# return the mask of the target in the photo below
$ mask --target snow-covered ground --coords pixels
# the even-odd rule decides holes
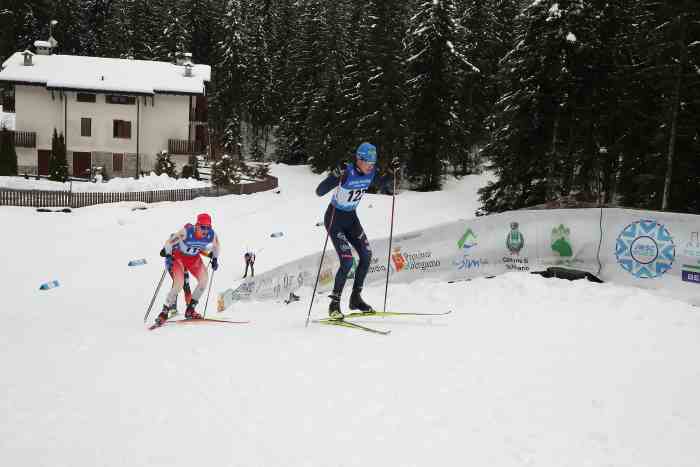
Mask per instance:
[[[394,332],[387,337],[341,328],[305,325],[309,290],[301,290],[302,301],[287,305],[271,302],[241,303],[218,315],[212,299],[207,314],[252,321],[247,325],[196,324],[146,331],[142,319],[163,268],[157,253],[168,234],[204,211],[211,213],[222,242],[221,267],[214,277],[213,295],[241,278],[245,247],[258,249],[257,273],[321,249],[326,234],[319,222],[329,198],[317,198],[312,191],[320,179],[305,167],[276,165],[271,172],[280,178],[281,191],[153,205],[133,212],[129,203],[81,208],[71,214],[39,213],[29,208],[0,207],[4,302],[0,310],[0,451],[3,465],[34,466],[497,466],[575,467],[579,466],[694,467],[700,464],[700,316],[699,309],[648,291],[612,285],[552,280],[520,273],[459,283],[422,282],[390,286],[390,310],[455,310],[449,317],[366,319],[361,322]],[[474,176],[450,182],[443,193],[403,193],[397,197],[396,234],[460,218],[470,218],[477,207],[476,190],[485,183],[484,177]],[[370,239],[388,235],[391,198],[366,194],[358,211]],[[365,289],[367,302],[381,304],[384,285]],[[328,300],[318,299],[311,315],[323,317]],[[61,281],[57,289],[38,291],[40,283],[53,279]],[[128,260],[147,257],[147,266],[129,268]],[[269,237],[278,230],[284,237]]]
[[[84,192],[129,192],[200,188],[212,185],[207,181],[198,181],[194,179],[177,179],[169,177],[165,174],[158,175],[152,173],[137,179],[129,177],[125,178],[116,177],[100,183],[82,182],[57,182],[44,179],[36,180],[32,178],[26,179],[22,177],[0,177],[0,188],[23,190],[63,191]]]
[[[15,113],[3,112],[2,106],[0,106],[0,128],[4,127],[10,130],[15,130]]]

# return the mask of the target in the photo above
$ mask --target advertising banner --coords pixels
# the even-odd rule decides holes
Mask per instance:
[[[610,282],[652,289],[669,289],[677,298],[696,303],[700,302],[700,216],[635,210],[591,208],[584,209],[516,211],[447,223],[427,229],[394,236],[390,252],[388,238],[370,242],[373,253],[366,284],[385,282],[388,257],[390,283],[409,282],[428,277],[451,281],[493,276],[509,272],[529,273],[555,266],[586,271]],[[320,252],[278,267],[219,294],[218,310],[227,309],[233,301],[247,299],[282,299],[301,287],[314,287],[321,256]],[[334,249],[326,252],[317,290],[323,292],[330,291],[339,265]],[[354,278],[356,260],[348,277],[349,283]]]

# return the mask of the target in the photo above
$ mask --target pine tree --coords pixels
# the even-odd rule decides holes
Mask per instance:
[[[409,62],[412,91],[411,142],[410,155],[407,166],[407,176],[419,190],[439,190],[442,185],[443,165],[456,153],[465,149],[460,142],[459,134],[465,129],[457,97],[466,73],[479,73],[478,69],[470,63],[457,47],[459,25],[455,22],[456,10],[453,0],[435,0],[419,4],[411,26],[409,49],[411,55]]]
[[[304,48],[318,48],[302,55],[303,62],[313,72],[313,80],[307,83],[308,87],[302,96],[308,103],[306,118],[302,131],[306,151],[309,156],[313,171],[320,172],[337,166],[341,161],[346,160],[355,143],[352,132],[352,123],[349,118],[349,100],[342,88],[343,75],[348,63],[348,49],[349,43],[348,22],[346,2],[336,1],[325,5],[319,4],[319,14],[317,18],[309,17],[309,29],[304,37],[305,41]]]
[[[168,176],[172,178],[177,178],[174,162],[171,160],[170,155],[167,151],[163,150],[157,154],[157,159],[154,167],[154,171],[156,175],[166,174]]]
[[[505,91],[497,103],[491,122],[493,126],[492,139],[482,152],[490,162],[499,179],[480,190],[483,212],[498,212],[538,204],[562,194],[564,181],[559,176],[564,172],[560,167],[565,163],[562,159],[568,150],[561,140],[567,128],[575,128],[567,98],[573,80],[566,53],[576,44],[567,39],[569,31],[557,2],[551,0],[533,3],[523,11],[516,26],[516,46],[503,58],[499,87]]]
[[[210,91],[210,113],[212,122],[213,138],[215,146],[236,157],[240,156],[242,144],[241,135],[241,117],[243,106],[243,87],[245,66],[244,61],[244,41],[239,0],[229,0],[225,8],[226,13],[221,22],[222,39],[219,44],[221,60],[214,64],[212,72],[215,80]]]
[[[241,178],[241,170],[242,166],[241,163],[235,160],[230,155],[223,155],[220,160],[216,161],[212,166],[211,181],[216,186],[226,187],[239,183]]]
[[[18,172],[18,165],[17,156],[14,143],[14,133],[3,126],[0,130],[0,176],[16,176]]]
[[[315,94],[322,88],[322,79],[324,72],[321,68],[325,52],[323,48],[325,44],[321,41],[323,20],[323,6],[321,0],[308,0],[299,4],[299,17],[297,31],[297,36],[293,40],[290,60],[294,64],[293,73],[289,78],[291,83],[289,103],[285,107],[277,133],[278,141],[278,158],[282,160],[289,158],[306,161],[310,156],[323,157],[321,153],[310,154],[307,147],[309,137],[308,118]]]
[[[63,134],[59,134],[55,128],[52,139],[52,151],[49,160],[49,180],[64,182],[68,179],[68,167],[65,140]]]
[[[406,53],[402,40],[406,27],[406,2],[401,0],[369,0],[359,13],[356,41],[354,45],[357,49],[351,56],[346,79],[347,92],[356,104],[351,111],[355,144],[359,141],[370,141],[377,146],[379,154],[387,157],[380,157],[380,165],[385,165],[394,157],[405,158],[408,151],[406,112],[407,108],[406,69],[404,62]]]

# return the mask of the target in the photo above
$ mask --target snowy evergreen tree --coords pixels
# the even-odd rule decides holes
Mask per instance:
[[[212,87],[210,94],[210,111],[212,123],[214,145],[235,156],[240,156],[242,144],[241,135],[241,117],[243,109],[243,84],[245,77],[244,48],[245,47],[239,0],[229,0],[226,5],[226,12],[221,24],[222,38],[219,44],[220,49],[221,61],[213,65],[213,73],[216,80]]]
[[[406,30],[407,3],[402,0],[369,0],[358,12],[358,26],[355,33],[354,50],[347,68],[346,91],[355,105],[350,111],[354,126],[352,142],[356,144],[360,141],[370,141],[377,146],[380,157],[380,165],[386,165],[394,157],[405,158],[408,151],[408,132],[406,118],[407,105],[406,68],[404,64],[406,53],[402,39]]]
[[[52,149],[49,161],[49,180],[64,182],[68,179],[69,174],[68,171],[67,154],[64,135],[58,133],[55,128],[52,139]]]
[[[14,133],[3,126],[0,130],[0,176],[16,176],[18,172],[18,164],[14,141]]]
[[[154,169],[155,174],[158,175],[165,174],[172,178],[177,178],[177,176],[174,163],[171,159],[170,155],[167,151],[163,150],[158,153]]]
[[[240,183],[242,164],[230,156],[225,154],[221,158],[212,165],[211,180],[214,185],[224,187]]]
[[[480,71],[458,50],[459,26],[456,21],[456,8],[453,0],[435,0],[419,3],[411,25],[409,49],[411,55],[409,59],[412,108],[410,153],[407,168],[408,179],[420,190],[439,190],[442,185],[443,164],[447,162],[459,152],[468,150],[460,140],[460,134],[465,130],[458,98],[463,79]]]

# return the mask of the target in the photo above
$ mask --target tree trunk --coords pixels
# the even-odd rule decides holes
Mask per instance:
[[[683,13],[678,16],[679,28],[679,37],[678,42],[680,55],[678,64],[676,67],[676,76],[674,90],[672,98],[672,104],[671,123],[667,161],[667,167],[664,185],[661,211],[667,211],[669,203],[673,164],[677,133],[677,124],[680,108],[680,100],[682,77],[687,61],[687,45],[685,39],[686,27],[686,23]]]

